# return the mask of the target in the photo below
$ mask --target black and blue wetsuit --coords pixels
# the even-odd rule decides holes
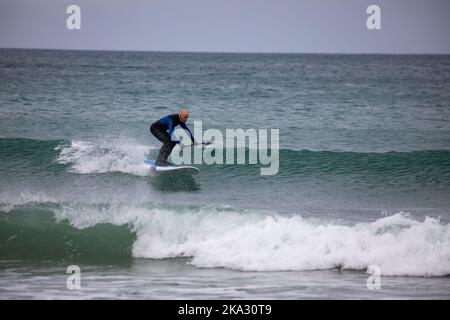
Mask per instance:
[[[181,122],[178,114],[172,114],[160,119],[152,124],[150,128],[151,133],[160,141],[163,143],[156,161],[156,165],[167,165],[167,159],[175,145],[181,141],[172,141],[171,137],[173,133],[176,126],[180,125],[181,127],[189,132],[192,142],[195,143],[193,136],[191,132],[185,123]]]

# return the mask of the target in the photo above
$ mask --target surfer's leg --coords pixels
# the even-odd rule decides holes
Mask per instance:
[[[176,143],[170,140],[169,140],[165,142],[161,148],[156,162],[156,165],[162,165],[167,164],[167,159],[169,156]]]
[[[164,144],[163,145],[160,149],[156,162],[156,165],[163,165],[167,164],[167,159],[171,152],[175,144],[170,138],[169,134],[167,132],[160,129],[152,125],[150,129],[151,133],[160,141]]]
[[[169,141],[171,140],[169,134],[165,131],[158,128],[152,125],[150,128],[151,133],[160,141],[163,143],[165,143],[168,139]]]

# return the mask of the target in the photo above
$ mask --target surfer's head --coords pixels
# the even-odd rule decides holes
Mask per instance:
[[[186,109],[184,108],[179,111],[179,117],[180,121],[184,123],[188,120],[189,116],[189,111]]]

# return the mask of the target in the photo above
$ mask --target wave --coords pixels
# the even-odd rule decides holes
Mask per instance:
[[[52,206],[38,205],[20,206],[8,211],[0,213],[0,260],[10,260],[14,259],[31,260],[90,261],[116,263],[130,259],[135,235],[124,225],[118,226],[107,223],[100,223],[92,227],[82,228],[76,228],[67,221],[58,221],[55,217]]]
[[[140,176],[148,175],[148,167],[144,165],[144,161],[151,147],[130,142],[117,140],[112,142],[95,143],[87,141],[73,141],[61,144],[55,149],[60,151],[56,161],[61,164],[70,164],[73,172],[82,174],[95,173],[120,172],[132,174]]]
[[[365,153],[359,152],[319,151],[281,149],[280,154],[280,165],[279,174],[270,178],[290,178],[294,176],[319,178],[323,176],[347,176],[356,175],[366,178],[372,178],[382,183],[404,177],[408,178],[411,183],[426,183],[450,185],[450,150],[427,150],[408,152]],[[107,173],[119,172],[140,176],[148,175],[149,171],[143,162],[153,151],[156,156],[156,148],[131,141],[120,140],[97,142],[79,140],[65,141],[61,140],[49,141],[40,141],[24,139],[0,139],[1,152],[0,159],[8,170],[21,163],[31,162],[41,170],[54,170],[59,166],[69,167],[70,172],[78,174]],[[206,173],[221,170],[225,167],[230,171],[242,175],[252,175],[259,174],[260,165],[201,165],[202,172]]]
[[[188,257],[193,265],[206,268],[221,267],[246,271],[316,270],[337,268],[346,269],[366,270],[372,265],[379,265],[384,276],[444,276],[450,274],[450,225],[428,217],[420,222],[407,213],[399,213],[370,222],[350,225],[330,221],[306,219],[297,214],[283,215],[275,213],[236,209],[231,207],[189,206],[162,205],[148,202],[135,205],[118,203],[34,202],[35,197],[11,207],[6,203],[0,204],[0,259],[57,259],[72,260],[95,259],[102,261],[142,258],[160,259],[182,257]]]

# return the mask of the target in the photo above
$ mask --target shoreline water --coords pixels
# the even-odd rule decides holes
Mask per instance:
[[[450,299],[450,294],[446,285],[448,277],[444,279],[432,277],[382,277],[380,289],[369,290],[366,283],[369,275],[360,271],[344,270],[265,272],[242,272],[223,269],[199,269],[188,264],[188,259],[176,259],[158,260],[135,259],[126,266],[81,265],[81,290],[67,290],[66,281],[69,275],[65,273],[67,266],[61,263],[55,264],[46,263],[36,264],[29,264],[22,262],[5,261],[0,264],[1,271],[0,280],[0,299],[164,299],[221,299],[279,300],[319,299]],[[37,297],[36,292],[41,293]]]

